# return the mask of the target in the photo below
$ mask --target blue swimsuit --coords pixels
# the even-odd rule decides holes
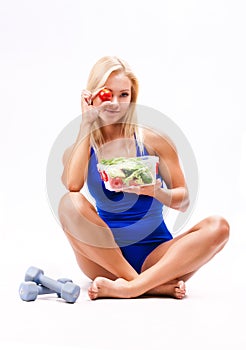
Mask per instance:
[[[91,155],[89,163],[87,183],[89,191],[96,202],[96,208],[99,215],[110,228],[114,236],[116,242],[119,246],[125,259],[129,262],[136,271],[140,274],[142,265],[149,254],[158,246],[162,243],[167,241],[173,238],[166,226],[163,219],[163,205],[158,201],[152,197],[143,195],[139,195],[131,193],[110,191],[106,189],[104,184],[97,169],[97,158],[93,149],[91,149]],[[136,141],[137,156],[149,155],[145,147],[142,155]]]

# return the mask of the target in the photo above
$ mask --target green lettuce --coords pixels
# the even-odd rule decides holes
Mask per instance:
[[[145,185],[153,183],[154,179],[152,174],[149,168],[144,163],[140,158],[127,158],[120,157],[107,160],[104,159],[100,162],[105,166],[105,170],[111,178],[121,178],[125,186],[138,185]]]

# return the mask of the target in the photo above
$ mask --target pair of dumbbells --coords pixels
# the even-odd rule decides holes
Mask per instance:
[[[47,294],[56,293],[58,297],[63,299],[69,303],[74,303],[79,296],[80,292],[80,287],[72,282],[72,280],[67,278],[63,278],[56,280],[50,278],[44,275],[44,271],[34,266],[30,266],[25,275],[25,282],[21,283],[19,290],[19,294],[21,299],[25,301],[32,301],[36,300],[37,296]]]

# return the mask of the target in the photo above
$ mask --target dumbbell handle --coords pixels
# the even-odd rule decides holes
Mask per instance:
[[[54,291],[46,287],[39,285],[37,285],[38,291],[38,295],[49,294],[55,293],[54,292]]]
[[[39,295],[48,294],[52,294],[56,292],[56,291],[53,290],[42,285],[37,285],[38,289],[38,293]],[[68,278],[61,278],[56,281],[59,282],[63,284],[65,284],[67,282],[72,282],[72,280]],[[57,295],[60,299],[61,296],[60,293],[57,293]]]
[[[35,281],[35,282],[40,284],[45,287],[51,290],[57,292],[55,293],[60,293],[62,288],[64,284],[51,278],[40,274],[37,281]]]

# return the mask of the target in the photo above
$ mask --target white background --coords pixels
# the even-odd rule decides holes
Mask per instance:
[[[158,109],[173,120],[183,131],[193,148],[199,167],[200,190],[197,205],[188,226],[210,214],[224,215],[232,225],[230,246],[223,252],[224,260],[238,258],[237,248],[245,246],[246,154],[246,114],[245,99],[246,63],[245,34],[246,30],[244,1],[209,0],[205,1],[186,0],[158,1],[127,1],[31,0],[0,0],[0,92],[1,100],[0,111],[1,121],[0,136],[1,182],[0,215],[1,265],[3,269],[2,287],[11,286],[17,290],[28,265],[36,265],[56,275],[67,275],[80,282],[81,275],[69,246],[49,207],[46,191],[46,165],[52,145],[63,128],[80,114],[80,92],[86,85],[89,69],[103,55],[118,55],[129,62],[140,81],[139,103]],[[234,280],[241,278],[241,272],[233,268]],[[230,285],[232,276],[228,276]]]

